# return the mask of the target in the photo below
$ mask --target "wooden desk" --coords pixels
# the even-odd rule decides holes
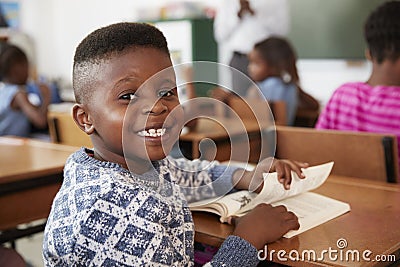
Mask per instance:
[[[357,250],[360,254],[360,261],[352,261],[351,254],[346,262],[345,253],[341,260],[332,260],[326,253],[324,259],[318,262],[308,261],[288,261],[280,262],[274,253],[274,261],[291,266],[386,266],[394,262],[363,261],[361,252],[369,250],[373,253],[367,257],[373,260],[376,255],[395,255],[396,261],[400,259],[400,185],[379,182],[339,176],[330,176],[324,185],[314,191],[346,202],[351,205],[351,211],[335,219],[301,234],[290,239],[282,239],[268,246],[268,251],[274,251],[284,250],[288,253],[293,250],[299,251],[300,256],[303,251],[312,250],[321,255],[322,251],[330,249],[340,251],[337,245],[338,240],[344,238],[347,242],[347,247],[342,250],[343,252]],[[233,227],[229,225],[219,223],[217,216],[200,212],[193,212],[196,233],[194,240],[216,246],[219,246],[228,235],[232,233]]]
[[[225,161],[230,160],[234,160],[242,162],[259,162],[261,151],[261,137],[259,124],[253,120],[243,120],[243,121],[222,117],[224,118],[219,118],[215,121],[204,118],[199,118],[195,129],[180,136],[180,145],[189,149],[191,152],[190,158],[195,159],[202,156],[203,159]],[[202,153],[200,156],[200,142],[205,139],[210,139],[215,142],[216,148],[217,150],[215,155],[209,153],[213,150],[208,147]],[[235,147],[233,153],[231,147]]]
[[[61,184],[63,175],[63,170],[67,157],[77,150],[77,147],[61,145],[28,139],[0,137],[0,242],[11,241],[17,237],[23,236],[23,233],[13,231],[18,225],[40,219],[44,219],[48,216],[53,199]]]

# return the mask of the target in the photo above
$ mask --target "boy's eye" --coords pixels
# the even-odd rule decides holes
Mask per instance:
[[[172,96],[175,94],[174,90],[175,88],[171,89],[164,89],[160,90],[158,94],[160,98],[161,97],[167,97]]]
[[[121,98],[119,99],[131,101],[137,98],[138,97],[134,94],[136,93],[128,93],[126,94],[125,94],[119,97]]]

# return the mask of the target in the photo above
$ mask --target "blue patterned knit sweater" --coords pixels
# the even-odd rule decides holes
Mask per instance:
[[[195,200],[224,194],[232,189],[231,177],[236,168],[228,168],[213,162],[165,159],[154,164],[155,170],[140,176],[134,175],[117,164],[99,161],[89,155],[83,147],[69,157],[64,170],[64,181],[54,200],[45,231],[43,247],[44,266],[193,266],[194,225],[187,201]],[[231,235],[224,242],[218,252],[208,266],[257,266],[257,250],[243,239]]]

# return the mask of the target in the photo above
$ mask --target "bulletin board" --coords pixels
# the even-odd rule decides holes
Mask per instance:
[[[296,49],[299,58],[306,59],[364,59],[364,53],[366,46],[363,35],[363,26],[366,19],[372,10],[386,1],[384,0],[289,0],[291,19],[291,27],[288,37]]]

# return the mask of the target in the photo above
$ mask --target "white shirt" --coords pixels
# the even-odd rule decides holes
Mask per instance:
[[[240,8],[239,0],[223,0],[217,11],[214,23],[214,36],[218,43],[227,45],[227,49],[240,52],[246,54],[251,51],[254,45],[272,35],[286,36],[289,30],[289,8],[287,0],[249,0],[250,6],[254,11],[254,15],[247,13],[243,15],[241,19],[237,15]]]

